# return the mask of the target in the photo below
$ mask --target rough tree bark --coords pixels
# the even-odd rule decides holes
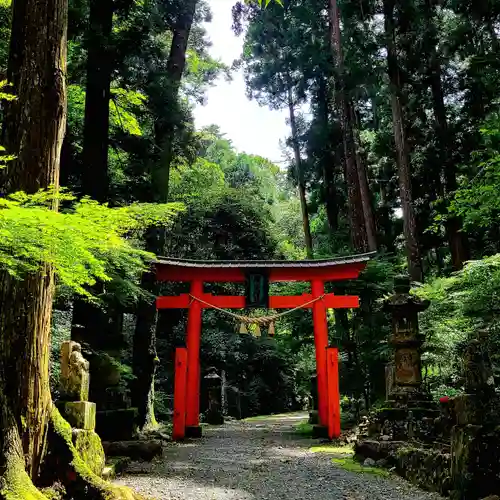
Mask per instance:
[[[336,154],[331,152],[329,148],[330,144],[326,143],[322,152],[322,166],[324,186],[325,204],[328,223],[332,233],[338,230],[339,224],[339,208],[336,194],[335,179],[335,166]],[[328,130],[329,126],[330,116],[327,82],[325,78],[319,76],[318,81],[318,98],[319,116],[324,130]]]
[[[408,148],[405,132],[403,109],[401,98],[401,86],[394,23],[394,16],[395,0],[384,0],[383,4],[384,10],[384,23],[386,40],[388,71],[393,119],[393,128],[396,151],[396,159],[398,168],[401,204],[403,215],[404,235],[406,243],[409,274],[412,280],[420,282],[424,279],[416,224],[416,218],[413,205],[411,170]]]
[[[133,372],[136,378],[132,386],[131,394],[132,404],[138,408],[139,422],[140,428],[155,424],[154,409],[154,380],[158,361],[156,347],[156,333],[158,321],[158,316],[155,302],[151,298],[150,302],[142,299],[137,308],[137,319],[133,342],[134,346],[133,355]],[[172,106],[177,107],[178,94],[186,62],[186,53],[197,4],[197,0],[190,0],[185,2],[175,24],[174,31],[167,67],[167,72],[169,80],[169,95]],[[168,200],[170,169],[173,153],[173,137],[175,129],[175,112],[160,119],[155,124],[155,143],[162,152],[158,160],[159,166],[154,177],[154,194],[156,201],[164,202]],[[164,245],[165,231],[161,228],[151,228],[146,237],[146,247],[148,251],[157,254],[161,253]],[[154,272],[143,273],[141,281],[141,286],[153,295],[157,296],[158,288]]]
[[[12,31],[9,58],[8,77],[17,98],[6,106],[3,142],[8,151],[17,155],[16,159],[9,163],[2,176],[3,193],[21,190],[31,193],[54,184],[57,189],[59,182],[59,164],[66,119],[66,54],[67,0],[16,0],[13,5]],[[9,459],[22,460],[30,477],[37,478],[46,446],[47,429],[51,411],[49,376],[50,327],[54,280],[52,268],[45,266],[40,273],[29,275],[22,282],[13,280],[5,273],[0,274],[0,391],[4,399],[3,418],[12,411],[8,422],[3,421],[1,471],[8,475]]]
[[[110,41],[112,31],[113,9],[113,0],[90,0],[89,27],[86,36],[87,59],[86,78],[86,94],[83,139],[83,150],[82,154],[84,167],[82,174],[82,193],[100,202],[106,202],[108,198],[109,183],[108,174],[109,113],[110,92],[112,67],[112,56]]]
[[[303,179],[302,168],[302,163],[298,138],[298,133],[295,112],[295,106],[292,93],[291,85],[289,83],[288,90],[288,102],[292,140],[295,162],[295,166],[301,209],[304,234],[307,257],[312,260],[313,256],[313,246],[309,220],[309,216],[307,204],[305,183]]]
[[[46,265],[39,272],[28,275],[21,281],[15,281],[6,273],[0,273],[0,426],[0,500],[46,500],[46,496],[33,485],[43,476],[60,481],[66,488],[71,498],[98,500],[140,499],[129,490],[110,485],[92,474],[71,443],[71,427],[60,416],[52,403],[49,386],[50,327],[54,286],[54,274],[50,266]],[[9,151],[18,155],[1,174],[2,191],[7,194],[20,189],[30,193],[53,185],[57,190],[59,183],[60,156],[66,121],[66,60],[68,0],[14,0],[8,75],[17,99],[6,106],[2,140]],[[44,461],[50,457],[58,457],[58,467],[49,467]],[[53,209],[57,210],[57,202],[53,201]]]
[[[457,188],[457,171],[452,156],[453,145],[449,130],[443,90],[441,64],[436,50],[437,38],[436,29],[434,23],[434,9],[432,0],[426,0],[424,5],[428,36],[428,68],[429,84],[432,95],[432,101],[439,147],[440,160],[442,167],[444,182],[444,195],[450,196]],[[461,232],[462,226],[461,220],[456,217],[449,217],[446,224],[446,230],[451,256],[453,270],[460,270],[463,266],[464,262],[470,258],[466,233]]]
[[[114,9],[113,0],[90,0],[89,25],[86,35],[85,45],[87,50],[85,114],[84,118],[81,184],[81,194],[103,203],[108,202],[109,188],[108,162],[109,128],[109,110],[112,64],[111,40],[113,13]],[[94,339],[106,334],[108,316],[105,311],[83,299],[75,298],[73,306],[72,339],[78,342],[86,341],[91,345],[95,344]],[[101,281],[92,287],[92,293],[96,295],[102,294],[105,289]]]
[[[351,104],[346,93],[344,77],[344,62],[341,38],[339,12],[336,0],[329,0],[329,18],[331,47],[334,53],[338,76],[338,84],[339,88],[337,94],[338,107],[340,112],[344,151],[345,171],[348,199],[348,206],[352,246],[359,251],[365,251],[376,245],[374,241],[375,233],[373,229],[369,240],[367,227],[374,228],[373,217],[369,196],[364,200],[363,196],[367,196],[366,189],[369,183],[363,184],[366,190],[362,191],[360,179],[366,179],[366,169],[357,154],[352,119],[353,113]]]

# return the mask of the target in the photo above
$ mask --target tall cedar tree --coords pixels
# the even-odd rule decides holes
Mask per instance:
[[[404,233],[407,254],[409,274],[412,280],[419,282],[423,281],[423,274],[415,212],[413,204],[412,182],[409,152],[405,129],[402,99],[402,88],[400,78],[400,72],[398,60],[396,35],[394,18],[395,0],[383,0],[387,57],[387,65],[390,87],[394,139],[396,150],[396,160],[398,168],[401,204],[403,213]]]
[[[293,98],[292,87],[289,82],[287,93],[291,132],[292,134],[292,145],[294,154],[295,166],[301,209],[306,251],[308,258],[313,259],[313,243],[310,228],[309,217],[306,194],[306,187],[303,177],[301,156],[295,112],[295,106]]]
[[[67,0],[16,0],[13,5],[12,29],[8,69],[8,79],[17,98],[6,106],[3,136],[3,143],[8,151],[17,155],[4,171],[2,177],[2,191],[7,194],[20,190],[30,193],[59,184],[59,162],[66,121],[66,86]],[[49,384],[49,358],[52,304],[54,289],[54,273],[48,265],[38,273],[29,275],[22,281],[15,280],[4,272],[0,274],[0,350],[1,462],[0,469],[7,480],[12,468],[24,463],[30,478],[37,478],[46,447],[47,431],[52,408]]]
[[[133,342],[133,372],[136,378],[131,390],[132,404],[138,408],[139,424],[141,428],[155,423],[154,412],[154,381],[156,368],[158,361],[156,349],[156,334],[158,313],[154,301],[141,300],[137,308],[137,319]],[[186,63],[186,53],[197,4],[197,0],[190,0],[183,4],[175,24],[167,68],[169,80],[169,93],[172,106],[176,108],[179,90]],[[158,117],[155,126],[155,139],[156,145],[162,152],[158,160],[160,164],[157,169],[160,174],[154,181],[159,184],[154,186],[156,201],[167,201],[175,128],[173,117],[175,113],[170,116]],[[156,254],[162,253],[165,237],[163,228],[151,228],[146,237],[146,249]],[[140,286],[155,296],[158,290],[154,272],[143,273]]]
[[[345,81],[344,60],[340,28],[340,19],[337,0],[329,0],[329,17],[332,49],[334,52],[337,69],[338,87],[338,106],[340,110],[345,162],[345,173],[348,195],[349,218],[352,244],[357,251],[376,250],[377,245],[373,212],[371,205],[369,185],[368,184],[366,168],[356,145],[354,130],[354,112],[353,105],[348,96]]]

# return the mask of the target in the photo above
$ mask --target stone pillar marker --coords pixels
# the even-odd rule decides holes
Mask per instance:
[[[83,357],[80,344],[73,341],[66,341],[61,344],[60,357],[61,364],[60,385],[60,398],[56,405],[64,418],[68,421],[72,428],[72,440],[81,457],[95,474],[101,476],[105,463],[105,456],[100,437],[95,433],[96,419],[96,404],[88,401],[90,380],[89,371],[89,362]]]
[[[221,401],[222,397],[222,378],[217,373],[216,368],[209,368],[208,372],[204,377],[204,384],[206,389],[207,409],[205,417],[208,424],[213,425],[221,425],[224,423],[223,412]]]
[[[89,376],[89,363],[83,356],[81,352],[81,345],[73,341],[66,341],[62,343],[60,356],[61,362],[60,388],[61,394],[60,400],[62,404],[60,405],[64,416],[73,427],[80,429],[93,431],[95,429],[96,405],[88,401],[90,377]]]
[[[415,296],[410,294],[410,279],[406,276],[395,277],[394,295],[385,301],[384,308],[392,313],[392,333],[388,342],[394,348],[394,378],[392,391],[389,395],[389,400],[406,401],[422,400],[421,347],[424,341],[423,336],[419,334],[418,321],[418,313],[427,309],[430,301],[422,300]]]

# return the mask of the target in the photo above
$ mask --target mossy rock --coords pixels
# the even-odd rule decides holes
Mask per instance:
[[[93,473],[99,476],[101,476],[105,463],[105,456],[103,447],[99,435],[93,431],[78,429],[73,429],[72,436],[73,443],[76,449],[79,453],[81,457],[87,464]]]

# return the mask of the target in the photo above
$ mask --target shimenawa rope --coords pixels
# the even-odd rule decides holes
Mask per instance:
[[[238,320],[245,323],[250,324],[266,325],[286,315],[296,311],[316,302],[324,298],[324,294],[318,297],[304,303],[292,309],[283,312],[268,316],[257,317],[253,317],[241,315],[232,312],[218,307],[203,300],[191,294],[188,295],[193,299],[191,300],[196,300],[203,304],[221,312]]]

